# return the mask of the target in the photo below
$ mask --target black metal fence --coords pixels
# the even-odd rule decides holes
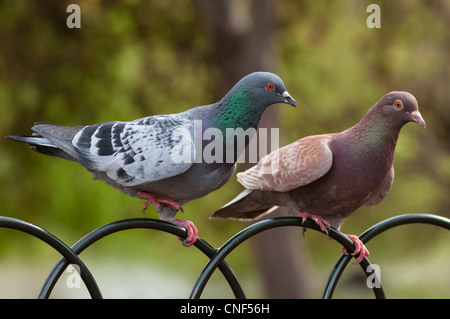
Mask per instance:
[[[152,229],[166,232],[179,237],[186,238],[186,230],[173,224],[158,220],[143,218],[121,220],[99,227],[82,238],[76,243],[71,248],[55,236],[47,231],[35,225],[19,219],[0,216],[0,227],[12,229],[27,233],[41,240],[60,253],[62,257],[51,271],[40,292],[38,298],[44,299],[48,298],[61,275],[69,264],[77,265],[77,269],[92,298],[102,298],[101,292],[95,280],[90,271],[79,257],[80,253],[99,240],[111,234],[125,230],[134,229]],[[200,237],[194,245],[198,249],[207,256],[209,260],[199,276],[189,297],[195,299],[200,298],[205,287],[213,272],[218,268],[226,279],[236,298],[246,298],[245,294],[238,279],[231,268],[225,260],[228,254],[249,238],[266,230],[279,227],[291,226],[306,227],[321,232],[319,225],[307,219],[303,224],[301,217],[278,217],[258,222],[240,231],[219,248],[215,249]],[[364,244],[385,231],[397,226],[416,223],[429,224],[441,227],[450,230],[450,219],[431,214],[404,214],[387,219],[366,230],[359,238]],[[342,255],[332,270],[321,298],[327,299],[332,298],[334,290],[341,276],[352,257],[346,255]],[[337,241],[350,252],[354,251],[354,246],[351,240],[341,232],[332,228],[327,235]],[[385,299],[385,294],[379,280],[379,285],[374,285],[373,291],[377,299]],[[366,277],[377,275],[364,271],[372,265],[366,256],[360,264]]]

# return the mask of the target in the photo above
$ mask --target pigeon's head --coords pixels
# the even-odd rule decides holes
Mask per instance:
[[[262,107],[266,107],[272,104],[279,103],[285,103],[296,107],[297,103],[289,94],[282,80],[278,75],[268,72],[254,72],[244,77],[236,84],[235,88],[239,89],[240,88],[246,90],[249,94],[250,98],[259,103]]]
[[[395,124],[396,124],[400,127],[409,122],[415,122],[419,124],[425,128],[426,124],[419,110],[418,104],[416,98],[411,94],[407,92],[401,91],[394,91],[389,93],[384,96],[378,101],[376,105],[381,109],[381,113],[387,118]]]

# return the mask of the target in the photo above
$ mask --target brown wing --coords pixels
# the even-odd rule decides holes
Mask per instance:
[[[332,163],[332,153],[328,145],[332,139],[331,135],[315,135],[306,137],[296,141],[265,156],[256,165],[244,172],[237,174],[238,181],[245,187],[249,189],[274,190],[281,192],[285,192],[307,184],[319,178],[330,170]]]

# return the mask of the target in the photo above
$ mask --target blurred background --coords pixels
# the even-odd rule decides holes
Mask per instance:
[[[426,129],[410,124],[402,128],[394,160],[396,179],[388,196],[377,207],[360,209],[347,219],[341,231],[356,235],[382,220],[402,213],[431,213],[450,217],[450,65],[450,0],[358,1],[255,0],[117,1],[29,1],[1,0],[0,8],[0,136],[31,133],[30,128],[37,120],[69,125],[85,125],[114,120],[126,121],[150,115],[180,112],[192,107],[217,102],[243,75],[260,70],[275,72],[282,77],[289,91],[299,104],[297,109],[282,105],[270,106],[260,126],[280,128],[282,146],[307,135],[341,131],[355,124],[380,97],[391,90],[406,90],[415,95],[427,124]],[[151,207],[143,216],[140,200],[128,197],[94,179],[85,169],[75,163],[41,155],[28,150],[27,146],[0,138],[0,215],[22,219],[48,230],[70,246],[87,233],[104,224],[122,219],[142,217],[157,218],[157,212]],[[208,259],[194,247],[184,248],[174,236],[152,230],[130,230],[104,238],[80,255],[96,279],[105,298],[186,298]],[[226,258],[237,275],[248,298],[319,298],[342,247],[316,231],[308,230],[303,238],[300,228],[285,227],[264,232],[241,245]],[[450,298],[450,232],[427,225],[409,225],[392,229],[368,243],[371,262],[380,265],[382,283],[388,298]],[[49,272],[60,257],[55,251],[31,236],[10,229],[0,229],[0,298],[35,298]],[[233,177],[225,187],[184,206],[185,213],[180,218],[193,220],[199,230],[199,235],[214,247],[219,247],[234,234],[250,224],[236,221],[210,220],[209,215],[240,192],[241,187]],[[349,264],[333,296],[343,298],[373,298],[360,267]],[[201,297],[226,298],[234,296],[222,275],[216,271]],[[66,284],[71,272],[60,279],[52,297],[84,298],[89,296],[85,287],[69,289]],[[67,5],[77,3],[81,9],[81,29],[69,29],[66,25]],[[373,2],[381,8],[381,28],[368,29],[366,8]]]

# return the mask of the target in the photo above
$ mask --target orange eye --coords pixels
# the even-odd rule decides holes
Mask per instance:
[[[394,103],[394,105],[397,109],[401,109],[402,107],[403,106],[401,101],[400,100],[396,100]]]
[[[270,82],[266,84],[266,89],[270,91],[274,90],[275,89],[275,85],[272,83]]]

